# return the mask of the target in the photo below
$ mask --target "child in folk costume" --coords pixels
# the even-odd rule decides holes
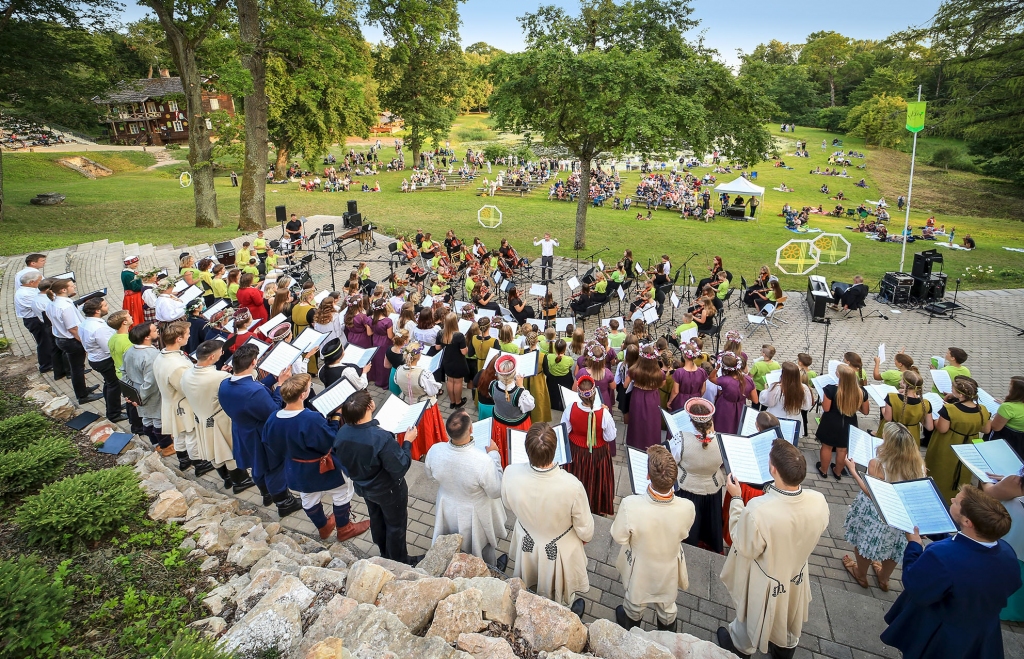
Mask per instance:
[[[262,440],[271,463],[276,463],[283,471],[289,488],[299,492],[303,509],[318,530],[321,539],[325,540],[335,534],[339,542],[358,536],[370,529],[369,519],[354,524],[350,518],[350,503],[354,493],[353,484],[335,458],[333,446],[336,430],[321,414],[303,407],[311,392],[311,377],[305,373],[293,375],[281,385],[281,396],[286,406],[268,418],[262,432]],[[331,495],[333,511],[330,516],[325,515],[321,501],[325,495]]]
[[[535,401],[534,409],[530,413],[531,421],[535,423],[552,421],[552,405],[546,377],[542,369],[538,368],[537,374],[524,379],[524,387],[533,397]],[[534,330],[525,334],[526,339],[525,354],[539,352],[538,347],[539,336]],[[540,354],[538,358],[543,359],[546,355]]]
[[[121,274],[121,281],[124,293],[122,308],[129,311],[133,320],[133,325],[143,322],[144,314],[144,307],[142,297],[143,281],[138,272],[139,256],[129,256],[124,259],[124,268]]]
[[[358,390],[367,388],[368,382],[366,375],[370,368],[370,364],[365,365],[361,371],[352,365],[340,363],[343,357],[343,349],[340,339],[334,338],[322,344],[320,351],[323,363],[316,375],[326,387],[329,387],[344,377]]]
[[[371,305],[372,321],[371,320],[372,342],[377,349],[372,358],[371,363],[370,378],[381,388],[387,388],[390,374],[390,369],[385,359],[386,352],[392,344],[394,336],[393,324],[388,315],[390,308],[386,299],[381,298],[373,301]]]
[[[409,332],[405,329],[396,329],[392,344],[385,352],[386,361],[389,368],[389,373],[388,388],[391,393],[400,397],[402,392],[395,379],[399,368],[406,362],[403,354],[405,345],[409,342]]]
[[[503,468],[509,464],[507,430],[512,429],[526,431],[532,426],[530,413],[535,406],[535,401],[531,393],[523,387],[523,379],[517,372],[515,359],[509,355],[501,355],[494,360],[496,379],[489,384],[489,392],[494,403],[493,411],[492,440],[499,448]]]
[[[695,546],[702,544],[711,551],[723,553],[722,489],[725,483],[722,454],[713,423],[715,406],[701,398],[693,398],[684,405],[696,433],[682,432],[681,441],[669,441],[669,446],[678,466],[678,486],[677,495],[694,503],[695,521],[686,540],[687,544]]]
[[[593,377],[585,373],[577,379],[574,387],[581,398],[562,413],[561,422],[568,427],[572,461],[564,467],[582,482],[587,493],[592,513],[611,516],[614,512],[614,475],[609,446],[614,444],[616,436],[616,427],[610,410],[606,404],[595,410],[594,403],[596,384]]]
[[[435,398],[442,388],[431,373],[418,365],[423,348],[419,342],[411,342],[404,349],[405,364],[397,369],[395,379],[396,384],[402,391],[402,398],[408,404],[414,404],[428,399],[428,405],[421,418],[417,427],[418,432],[412,447],[411,456],[413,460],[418,460],[425,455],[432,445],[448,439],[442,418]],[[404,432],[397,437],[400,443],[404,441]]]

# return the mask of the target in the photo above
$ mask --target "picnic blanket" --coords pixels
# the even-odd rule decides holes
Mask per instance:
[[[1004,245],[1003,249],[1010,251],[1019,252],[1024,252],[1024,249],[1020,248],[1006,247]]]
[[[798,229],[787,227],[789,231],[800,234],[805,233],[819,233],[823,230],[819,228],[812,228],[802,227]]]

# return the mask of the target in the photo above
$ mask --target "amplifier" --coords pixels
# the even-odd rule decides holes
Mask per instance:
[[[896,283],[891,280],[883,279],[880,285],[880,289],[879,298],[886,300],[889,304],[898,305],[909,303],[911,288],[910,284],[905,285]]]
[[[940,300],[944,297],[945,293],[947,275],[944,273],[933,273],[925,277],[915,276],[911,291],[911,296],[920,302]]]

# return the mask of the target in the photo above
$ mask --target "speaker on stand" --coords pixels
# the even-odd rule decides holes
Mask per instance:
[[[353,215],[358,213],[357,200],[347,200],[347,209],[348,213]]]
[[[285,236],[284,229],[284,225],[287,221],[287,213],[285,205],[279,205],[275,207],[276,219],[280,225],[281,229],[281,240],[283,241]]]

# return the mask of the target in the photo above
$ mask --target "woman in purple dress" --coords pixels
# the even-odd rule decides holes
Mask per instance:
[[[682,353],[684,360],[683,366],[674,370],[672,376],[674,382],[672,391],[669,398],[668,407],[670,411],[682,409],[689,398],[700,397],[704,394],[708,377],[705,370],[696,366],[695,361],[701,352],[694,345],[687,343],[682,346]]]
[[[345,317],[345,327],[346,335],[350,344],[363,348],[373,347],[372,332],[372,322],[365,312],[364,307],[364,297],[358,293],[348,296],[347,303],[347,309]]]
[[[745,364],[741,357],[727,351],[720,356],[718,363],[719,369],[713,369],[710,377],[711,381],[720,387],[715,403],[714,424],[716,431],[727,434],[735,434],[739,431],[743,408],[748,400],[756,405],[758,401],[757,392],[752,378],[744,373]]]
[[[660,389],[666,378],[658,363],[659,353],[654,345],[648,345],[640,350],[638,360],[628,372],[624,382],[626,386],[633,385],[630,400],[630,422],[627,428],[626,444],[642,450],[661,442],[662,419],[660,402],[661,398]]]
[[[372,358],[369,376],[380,388],[387,388],[389,383],[390,368],[386,361],[386,353],[393,343],[394,333],[393,324],[388,315],[389,307],[387,299],[381,298],[374,301],[371,306],[372,320],[372,343],[377,349]]]
[[[582,357],[585,361],[585,366],[577,371],[577,379],[584,374],[589,375],[593,380],[601,398],[601,403],[611,408],[614,401],[613,395],[614,373],[606,366],[606,350],[598,342],[592,342],[584,348]],[[573,389],[577,389],[575,383]]]

